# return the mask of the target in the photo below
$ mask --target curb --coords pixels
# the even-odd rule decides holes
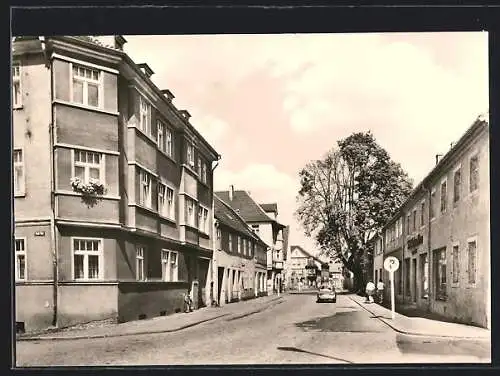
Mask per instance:
[[[178,327],[173,329],[157,330],[153,330],[129,333],[104,334],[72,336],[60,336],[32,336],[20,337],[16,338],[16,341],[62,341],[69,340],[92,339],[98,339],[120,337],[138,335],[157,334],[175,332],[199,325],[203,323],[215,320],[224,317],[232,315],[232,313],[225,313],[206,319],[198,321]],[[268,302],[273,302],[282,299],[280,296],[276,298],[272,299]],[[256,313],[255,311],[250,313]],[[264,308],[267,309],[268,307]]]
[[[398,328],[385,318],[375,317],[395,331],[401,334],[408,335],[424,337],[429,337],[447,339],[470,339],[482,341],[489,341],[489,339],[487,338],[480,337],[460,336],[438,335],[413,332],[406,331]],[[374,312],[365,307],[360,303],[351,297],[349,297],[350,299],[372,315],[377,316]]]

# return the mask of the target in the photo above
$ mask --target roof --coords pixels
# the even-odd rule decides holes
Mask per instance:
[[[272,212],[277,213],[277,203],[271,203],[269,204],[259,204],[264,211],[267,212]]]
[[[298,245],[292,245],[290,248],[290,254],[292,253],[294,249],[298,249],[304,254],[308,257],[313,259],[321,264],[324,264],[324,262],[317,257],[308,252]]]
[[[217,196],[229,205],[247,222],[267,222],[265,223],[274,222],[280,224],[268,216],[260,205],[256,203],[246,191],[242,190],[235,190],[233,193],[233,198],[231,201],[229,198],[229,191],[225,191],[215,192]]]
[[[396,221],[400,217],[403,210],[422,190],[428,189],[427,184],[435,178],[438,173],[440,173],[453,157],[463,148],[467,141],[476,136],[479,132],[485,128],[488,129],[488,121],[481,116],[479,116],[475,121],[452,147],[440,160],[434,167],[412,191],[405,201],[400,206],[395,214],[386,224],[382,229],[385,229]]]
[[[259,241],[264,244],[265,244],[248,226],[244,220],[225,202],[216,195],[214,193],[214,215],[217,220],[221,223],[235,231],[245,236],[250,237]]]

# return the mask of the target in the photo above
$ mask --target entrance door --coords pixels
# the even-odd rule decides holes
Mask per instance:
[[[224,275],[224,267],[218,267],[218,286],[217,284],[218,291],[217,295],[219,304],[221,304],[222,300],[221,294],[222,288],[223,279]]]
[[[415,302],[416,304],[417,298],[417,260],[413,258],[412,263],[413,282],[413,302]]]

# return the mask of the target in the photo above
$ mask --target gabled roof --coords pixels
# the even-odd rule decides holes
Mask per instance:
[[[229,199],[229,191],[214,192],[217,196],[229,205],[247,222],[275,222],[265,212],[260,205],[255,202],[246,191],[240,190],[235,190],[233,194],[232,200]]]
[[[271,203],[269,204],[259,204],[261,207],[266,213],[269,212],[277,213],[277,203]]]
[[[321,264],[324,264],[324,261],[321,260],[317,257],[308,252],[298,245],[292,245],[290,248],[290,256],[295,249],[299,249],[305,256],[309,258],[313,258],[313,259]]]
[[[264,244],[265,244],[248,226],[241,216],[236,212],[225,202],[214,193],[214,215],[217,220],[221,223],[244,236],[250,237]]]

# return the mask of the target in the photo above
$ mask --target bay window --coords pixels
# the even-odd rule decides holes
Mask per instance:
[[[81,104],[92,107],[101,107],[102,97],[102,84],[101,73],[99,70],[74,64],[72,64],[72,77],[71,96],[72,102]]]
[[[151,106],[149,102],[144,98],[141,95],[140,99],[139,120],[139,129],[145,133],[146,135],[151,136]]]
[[[140,204],[148,208],[152,208],[151,191],[152,179],[151,174],[141,169],[140,172],[140,194],[139,201],[140,199]]]
[[[73,150],[73,177],[76,177],[87,183],[92,179],[103,183],[104,179],[104,154],[89,151],[77,150]]]
[[[192,227],[196,227],[195,210],[195,202],[192,198],[186,197],[186,218],[185,218],[187,225],[191,226]]]

